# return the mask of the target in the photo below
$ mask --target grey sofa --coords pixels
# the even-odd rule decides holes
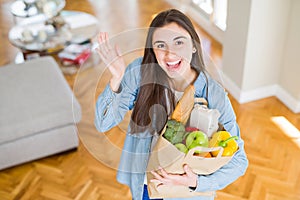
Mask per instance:
[[[76,124],[81,120],[81,109],[77,100],[74,96],[58,65],[52,57],[42,57],[33,60],[27,61],[21,64],[11,64],[0,67],[0,170],[6,168],[75,148],[78,146],[78,140]]]

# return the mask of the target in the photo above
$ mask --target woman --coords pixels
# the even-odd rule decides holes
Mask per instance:
[[[224,128],[232,134],[238,136],[239,149],[230,162],[214,173],[209,175],[198,175],[193,173],[189,166],[184,166],[185,175],[168,174],[164,169],[160,169],[160,174],[152,172],[156,180],[162,184],[171,185],[185,185],[198,192],[215,191],[224,188],[245,173],[248,163],[244,150],[244,144],[241,138],[235,115],[230,102],[224,89],[205,72],[200,40],[190,20],[178,10],[172,9],[160,13],[154,18],[149,28],[143,57],[135,60],[127,68],[117,48],[112,48],[109,43],[107,33],[100,33],[98,40],[100,45],[98,51],[101,58],[108,67],[112,76],[109,83],[103,92],[98,98],[96,105],[95,126],[101,132],[106,131],[120,123],[128,110],[132,110],[131,120],[125,140],[117,176],[118,181],[129,186],[132,194],[132,198],[138,200],[147,199],[147,188],[144,184],[145,174],[150,151],[155,144],[155,140],[174,109],[178,100],[187,86],[193,84],[195,88],[195,97],[202,97],[206,99],[210,108],[218,109],[220,113],[219,123],[223,124]],[[203,196],[184,199],[214,199],[214,195],[209,197]]]

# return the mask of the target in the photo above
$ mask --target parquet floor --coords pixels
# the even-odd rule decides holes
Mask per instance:
[[[93,67],[82,71],[76,76],[67,75],[65,76],[82,106],[84,116],[78,126],[81,142],[78,149],[49,157],[0,171],[0,200],[88,200],[96,200],[132,199],[127,187],[118,183],[115,179],[117,165],[124,137],[124,132],[127,124],[126,120],[119,126],[104,134],[98,134],[93,125],[93,115],[95,98],[103,89],[109,77],[101,63]],[[228,187],[218,192],[216,200],[300,200],[300,114],[294,114],[276,98],[272,97],[240,105],[230,96],[240,126],[250,164],[246,174]],[[148,1],[144,0],[134,1],[109,0],[93,1],[84,0],[72,1],[68,0],[66,9],[84,11],[95,15],[100,19],[99,29],[108,31],[113,34],[121,32],[127,28],[144,27],[148,25],[152,14],[170,7],[163,1]],[[8,9],[12,0],[1,0],[0,19],[0,66],[13,61],[18,50],[9,44],[7,37],[8,30],[14,23]],[[216,63],[220,65],[221,46],[198,28],[206,49]],[[137,50],[126,54],[126,60],[130,60],[134,57],[140,55],[141,51]],[[128,40],[125,45],[131,45],[135,40]]]

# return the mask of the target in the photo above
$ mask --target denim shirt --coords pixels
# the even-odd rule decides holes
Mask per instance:
[[[194,83],[195,91],[195,97],[204,97],[208,102],[209,108],[217,109],[220,113],[219,123],[223,125],[225,129],[233,135],[239,136],[238,142],[239,148],[229,163],[225,165],[215,172],[208,175],[198,175],[197,187],[194,191],[203,192],[221,190],[244,174],[248,166],[248,161],[244,149],[244,143],[240,136],[240,131],[236,121],[236,117],[229,99],[223,87],[218,83],[207,75],[208,79],[208,85],[203,73],[201,72]],[[141,66],[142,58],[138,58],[127,67],[118,93],[113,92],[108,84],[104,90],[99,96],[96,103],[95,120],[95,126],[99,132],[104,132],[119,124],[123,120],[124,116],[128,111],[133,109],[134,105],[139,89],[141,78]],[[137,200],[142,200],[143,188],[145,173],[147,166],[153,136],[147,132],[136,134],[132,134],[129,126],[126,136],[117,174],[117,180],[121,183],[129,186],[132,194],[132,199]],[[204,196],[183,199],[190,200],[194,199],[203,200],[214,199],[214,195],[210,197]],[[208,96],[206,91],[208,86]],[[174,200],[177,198],[171,198]]]

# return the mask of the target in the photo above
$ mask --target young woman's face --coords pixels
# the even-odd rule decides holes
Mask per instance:
[[[188,77],[191,72],[191,68],[190,63],[192,58],[193,50],[193,45],[191,37],[187,31],[183,28],[174,22],[166,25],[162,27],[155,30],[153,34],[152,42],[154,53],[158,62],[158,63],[171,79],[183,79],[186,77]]]

